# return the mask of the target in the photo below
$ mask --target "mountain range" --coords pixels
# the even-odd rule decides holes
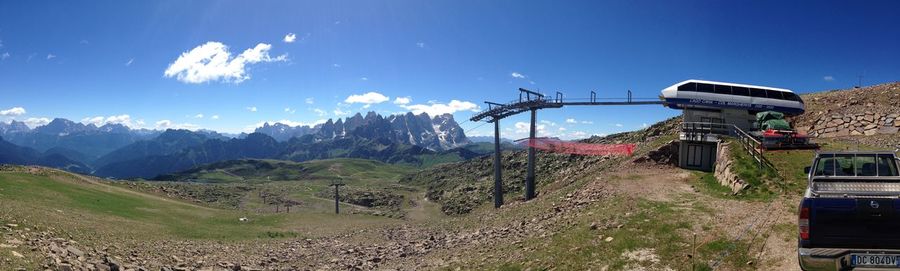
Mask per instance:
[[[418,146],[437,151],[450,149],[470,142],[451,114],[445,114],[431,117],[426,113],[416,115],[410,112],[402,115],[392,115],[385,118],[374,112],[368,112],[364,118],[360,112],[351,117],[334,121],[330,119],[324,123],[313,126],[297,126],[293,127],[279,123],[272,124],[266,123],[254,131],[268,135],[279,141],[286,141],[292,138],[307,135],[312,135],[318,139],[335,139],[355,136],[369,139],[380,138],[385,138],[394,142]]]
[[[107,124],[99,127],[58,118],[45,125],[30,129],[23,122],[0,123],[0,135],[3,139],[0,151],[8,149],[0,163],[27,164],[72,168],[76,171],[105,177],[126,178],[136,177],[149,178],[214,162],[237,159],[278,159],[298,161],[344,157],[372,159],[386,162],[418,165],[466,159],[482,154],[481,147],[457,148],[471,143],[450,114],[431,117],[426,114],[415,115],[410,113],[385,117],[370,111],[364,118],[361,113],[345,119],[332,120],[313,126],[291,126],[281,123],[265,124],[253,133],[231,137],[212,131],[167,130],[163,131],[130,128],[120,124]]]

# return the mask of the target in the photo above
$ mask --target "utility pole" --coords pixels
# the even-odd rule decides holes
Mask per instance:
[[[503,205],[503,201],[501,167],[501,156],[499,119],[493,119],[494,125],[495,136],[495,140],[493,165],[494,169],[494,189],[493,193],[494,201],[495,208],[499,208]]]
[[[531,108],[531,113],[530,132],[528,154],[527,176],[525,182],[525,200],[527,201],[533,199],[535,196],[535,151],[533,146],[535,142],[536,126],[536,108]]]
[[[335,182],[328,186],[334,186],[335,206],[335,214],[339,214],[339,187],[345,185],[344,183],[336,182]]]

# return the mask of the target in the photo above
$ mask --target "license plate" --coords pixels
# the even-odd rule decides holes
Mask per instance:
[[[900,255],[888,254],[851,254],[851,266],[864,266],[887,267],[900,267]]]

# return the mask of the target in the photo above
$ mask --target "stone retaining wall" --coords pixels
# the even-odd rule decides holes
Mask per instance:
[[[734,194],[739,192],[748,186],[747,182],[741,179],[734,170],[734,161],[730,154],[730,144],[726,142],[721,142],[718,144],[717,159],[714,172],[714,176],[720,184],[730,188]]]
[[[798,127],[801,131],[805,130],[810,136],[819,137],[837,137],[859,135],[894,134],[900,130],[900,118],[898,118],[899,113],[883,114],[868,111],[864,113],[850,114],[841,115],[837,114],[820,117],[812,127]]]

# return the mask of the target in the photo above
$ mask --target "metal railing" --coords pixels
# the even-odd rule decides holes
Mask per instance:
[[[742,129],[732,124],[703,122],[684,122],[682,125],[682,132],[689,138],[707,138],[708,135],[721,135],[735,138],[756,162],[759,168],[766,167],[775,170],[775,166],[764,156],[764,149],[761,142]]]

